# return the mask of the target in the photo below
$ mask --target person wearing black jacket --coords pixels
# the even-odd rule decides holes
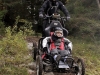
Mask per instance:
[[[70,18],[70,17],[69,13],[67,9],[61,1],[57,0],[45,0],[43,4],[39,10],[39,17],[42,18],[45,16],[43,15],[49,15],[50,16],[54,13],[58,13],[59,8],[65,15],[68,21]],[[44,36],[46,35],[43,35],[44,33],[45,28],[48,26],[48,20],[44,20],[43,22],[43,34],[42,35]]]

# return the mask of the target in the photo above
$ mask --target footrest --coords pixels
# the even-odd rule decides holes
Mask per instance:
[[[58,67],[61,68],[69,68],[69,66],[63,62],[61,61],[59,61],[59,63]]]

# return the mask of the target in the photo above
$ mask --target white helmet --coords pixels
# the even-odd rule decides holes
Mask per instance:
[[[56,27],[55,30],[54,35],[59,38],[63,37],[63,31],[60,27]]]

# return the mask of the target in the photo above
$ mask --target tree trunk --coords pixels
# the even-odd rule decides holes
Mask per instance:
[[[100,13],[100,0],[96,0],[98,5],[99,11],[99,15]]]

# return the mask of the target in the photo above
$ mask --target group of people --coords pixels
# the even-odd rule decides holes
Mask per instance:
[[[43,22],[43,33],[42,33],[43,37],[46,37],[44,38],[42,43],[43,47],[43,51],[47,50],[47,43],[50,42],[49,50],[53,57],[55,61],[58,61],[62,58],[60,57],[65,57],[71,54],[72,48],[72,42],[68,39],[63,36],[64,35],[63,30],[62,28],[58,27],[55,28],[53,34],[51,36],[47,37],[44,36],[46,35],[43,35],[45,32],[44,31],[47,26],[48,28],[48,21],[46,18]],[[59,8],[65,15],[68,21],[70,18],[70,17],[69,13],[67,9],[64,5],[60,0],[45,0],[39,11],[39,17],[42,18],[45,16],[43,15],[49,15],[49,16],[53,14],[54,13],[58,13]]]

